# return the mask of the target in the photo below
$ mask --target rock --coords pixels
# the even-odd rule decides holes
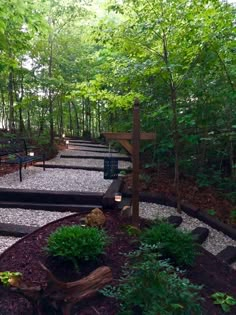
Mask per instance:
[[[221,260],[222,260],[227,263],[230,264],[236,261],[236,247],[232,246],[227,246],[226,248],[216,255],[216,257],[220,259]]]
[[[123,207],[120,213],[120,216],[123,217],[128,218],[126,217],[131,217],[132,215],[132,210],[131,206],[127,206],[127,205]]]
[[[89,226],[95,226],[100,227],[104,225],[106,221],[106,218],[104,214],[101,209],[95,208],[86,216],[86,224]]]
[[[172,216],[174,215],[170,216],[167,218],[167,222],[172,225],[174,225],[174,227],[178,227],[182,222],[183,220],[181,216]]]
[[[209,234],[209,229],[204,227],[198,227],[196,228],[191,232],[195,239],[197,243],[202,244],[207,238]]]

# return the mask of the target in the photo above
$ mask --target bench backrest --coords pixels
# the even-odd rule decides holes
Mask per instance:
[[[27,154],[27,148],[25,140],[23,138],[19,138],[7,139],[0,138],[0,156],[3,156],[11,154],[23,152],[26,156]]]

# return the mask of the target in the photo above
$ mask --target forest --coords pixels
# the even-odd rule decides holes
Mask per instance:
[[[184,174],[195,178],[200,187],[213,186],[224,192],[231,202],[236,203],[236,90],[235,5],[226,1],[214,0],[80,0],[0,0],[0,126],[2,134],[8,132],[36,138],[38,142],[52,146],[55,138],[63,135],[87,138],[99,138],[103,131],[130,131],[132,127],[132,110],[134,99],[138,98],[140,102],[142,132],[156,132],[157,138],[155,143],[142,143],[142,154],[150,157],[146,166],[157,168],[164,166],[174,170],[176,182]]]

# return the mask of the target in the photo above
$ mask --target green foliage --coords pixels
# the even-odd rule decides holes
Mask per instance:
[[[236,192],[230,192],[232,193],[227,193],[226,196],[227,199],[234,204],[236,204]]]
[[[230,215],[230,219],[231,223],[236,223],[236,209],[232,209],[234,210],[231,210]]]
[[[122,226],[122,230],[123,230],[130,236],[139,236],[141,234],[141,230],[138,228],[132,225],[131,225],[127,224],[129,225],[124,225]]]
[[[150,184],[151,180],[151,176],[150,175],[145,173],[141,173],[139,176],[139,179],[147,184]]]
[[[216,215],[216,211],[214,209],[211,209],[207,210],[207,213],[212,216],[215,216]]]
[[[189,265],[193,264],[196,254],[197,245],[194,241],[193,237],[190,233],[181,231],[176,229],[171,225],[165,222],[161,222],[154,225],[150,228],[146,229],[141,235],[141,240],[145,243],[150,245],[154,245],[159,243],[162,244],[161,252],[166,256],[170,258],[175,261],[179,265]]]
[[[220,184],[222,180],[221,173],[221,171],[209,170],[208,168],[207,172],[203,173],[198,173],[197,176],[196,181],[199,187],[202,187],[215,186]]]
[[[137,250],[129,254],[130,263],[126,264],[123,271],[123,275],[117,287],[108,286],[101,291],[106,296],[118,299],[121,309],[119,315],[135,315],[138,311],[145,315],[197,315],[202,314],[199,303],[201,299],[198,292],[202,287],[191,284],[189,280],[179,276],[174,267],[169,264],[167,260],[160,260],[160,256],[157,252],[161,246],[151,246],[143,245]]]
[[[231,296],[230,296],[225,293],[219,292],[217,292],[213,294],[212,293],[211,297],[214,301],[214,304],[220,305],[223,311],[226,312],[230,312],[232,306],[236,305],[236,299]]]
[[[3,285],[4,286],[10,286],[10,281],[8,280],[12,280],[11,279],[16,277],[20,277],[23,275],[19,272],[15,272],[3,271],[5,272],[0,272],[0,281]]]
[[[108,238],[104,230],[100,230],[95,227],[82,227],[78,225],[71,226],[64,226],[59,228],[49,236],[47,243],[46,251],[53,256],[57,256],[62,257],[67,260],[71,260],[74,264],[77,269],[80,261],[96,260],[98,256],[104,252],[104,248],[108,242]]]

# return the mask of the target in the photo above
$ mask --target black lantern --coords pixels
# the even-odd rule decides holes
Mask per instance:
[[[114,157],[105,157],[104,160],[104,179],[117,179],[118,177],[118,158]]]

